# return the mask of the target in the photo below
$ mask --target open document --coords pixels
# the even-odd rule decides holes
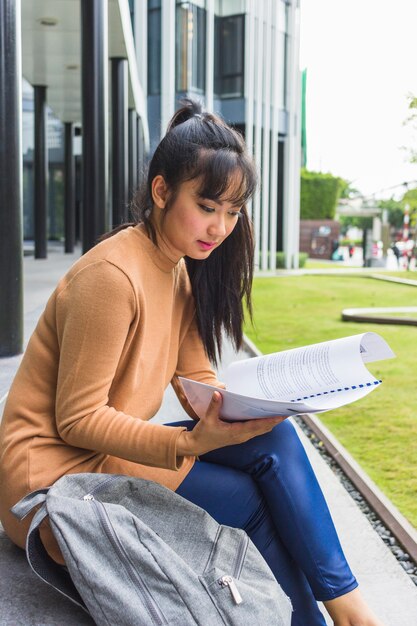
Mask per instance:
[[[187,398],[197,415],[204,417],[214,390],[220,391],[223,397],[221,416],[228,420],[246,420],[279,415],[286,416],[308,413],[317,413],[340,407],[353,402],[367,395],[381,384],[366,368],[365,363],[396,357],[381,335],[371,332],[356,335],[235,362],[226,368],[223,380],[226,386],[226,390],[180,377]]]

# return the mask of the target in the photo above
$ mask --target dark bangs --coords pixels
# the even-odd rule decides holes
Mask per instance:
[[[245,154],[239,154],[227,149],[210,150],[202,149],[199,153],[198,158],[191,167],[189,173],[189,180],[197,179],[199,183],[197,190],[200,197],[218,202],[223,201],[228,202],[237,207],[245,205],[252,196],[256,187],[256,173],[252,163]]]

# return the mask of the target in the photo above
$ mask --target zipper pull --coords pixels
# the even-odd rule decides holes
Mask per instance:
[[[218,582],[219,582],[220,586],[229,588],[234,601],[238,605],[242,603],[243,599],[239,592],[234,580],[231,576],[226,575],[220,578]]]
[[[83,496],[83,500],[85,501],[89,501],[94,500],[94,496],[91,494],[85,494],[87,495]]]

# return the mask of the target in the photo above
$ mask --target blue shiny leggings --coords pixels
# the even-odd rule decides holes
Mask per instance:
[[[244,529],[268,563],[276,578],[293,603],[292,626],[325,626],[325,622],[315,600],[330,600],[353,590],[357,583],[346,561],[324,497],[300,440],[292,424],[288,420],[278,425],[269,433],[254,438],[245,443],[219,449],[201,456],[176,492],[206,510],[219,523]],[[175,426],[182,425],[191,430],[196,425],[191,420],[169,425]]]

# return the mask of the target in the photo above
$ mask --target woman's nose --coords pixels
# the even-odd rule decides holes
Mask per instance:
[[[225,218],[222,214],[218,214],[214,216],[213,220],[210,225],[208,231],[210,235],[214,236],[223,237],[226,233],[226,229]]]

